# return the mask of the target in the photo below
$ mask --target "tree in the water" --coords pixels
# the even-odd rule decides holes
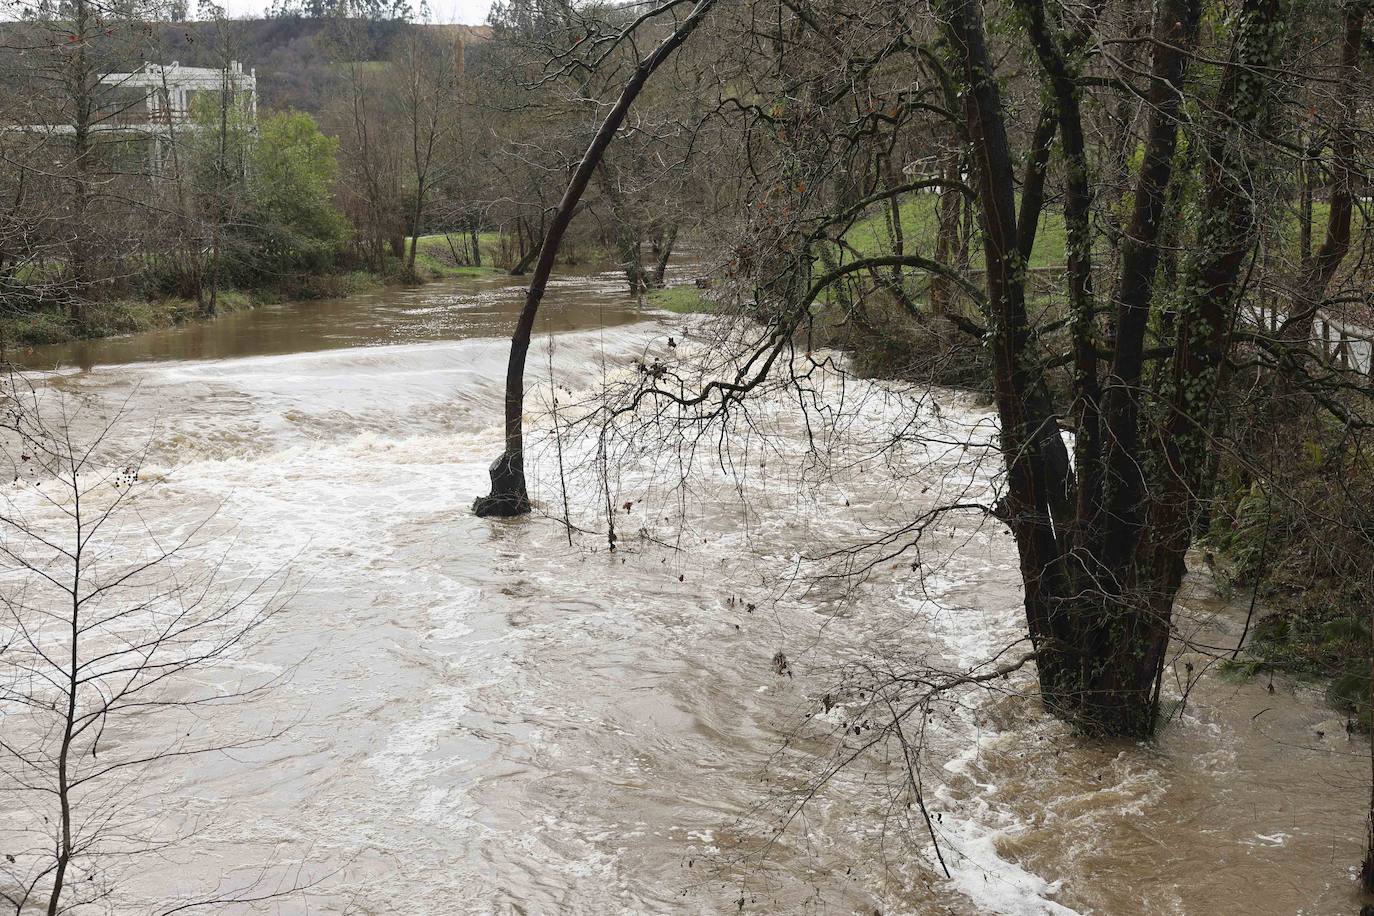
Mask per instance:
[[[720,311],[741,320],[715,343],[713,378],[680,372],[671,357],[642,369],[630,392],[601,418],[645,412],[657,423],[699,430],[741,414],[743,401],[777,383],[792,384],[799,406],[817,399],[812,376],[834,365],[814,355],[825,343],[842,346],[867,370],[986,388],[994,405],[1002,470],[995,500],[951,503],[854,548],[886,562],[916,549],[938,514],[976,514],[1004,524],[1016,543],[1030,653],[1045,708],[1087,735],[1138,738],[1153,736],[1168,702],[1165,679],[1189,553],[1250,488],[1280,493],[1286,529],[1339,527],[1354,557],[1374,556],[1358,499],[1371,477],[1366,437],[1374,426],[1368,330],[1351,337],[1347,324],[1374,327],[1367,296],[1369,241],[1354,232],[1368,175],[1367,0],[1322,5],[1274,0],[1088,0],[934,0],[928,9],[879,0],[732,7],[706,71],[716,78],[685,102],[734,130],[712,156],[737,167],[738,211],[714,235]],[[507,450],[493,470],[495,507],[525,509],[519,411],[526,336],[516,340],[507,397]],[[1305,462],[1345,490],[1347,512],[1294,496],[1277,467]],[[543,285],[527,300],[527,332]]]
[[[1039,213],[1017,214],[1014,165],[981,8],[969,0],[948,0],[940,5],[962,98],[983,237],[988,333],[1004,455],[1008,464],[1007,493],[998,511],[1016,538],[1026,590],[1027,623],[1036,647],[1042,694],[1050,708],[1091,732],[1142,737],[1154,731],[1174,600],[1206,485],[1215,398],[1224,373],[1229,332],[1236,326],[1243,266],[1258,237],[1253,183],[1257,157],[1244,132],[1269,120],[1276,89],[1267,74],[1280,66],[1286,20],[1273,0],[1247,0],[1233,17],[1230,55],[1222,73],[1197,178],[1199,215],[1190,252],[1176,288],[1166,292],[1157,282],[1168,190],[1174,176],[1188,59],[1196,46],[1202,5],[1184,0],[1158,4],[1153,32],[1146,133],[1103,347],[1095,324],[1085,191],[1087,184],[1076,98],[1075,25],[1054,24],[1045,3],[1022,2],[1030,37],[1047,77],[1066,156],[1066,201],[1075,375],[1071,401],[1076,435],[1072,468],[1027,314],[1027,265],[1018,234],[1034,232]],[[1146,374],[1151,320],[1168,308],[1172,327],[1159,343],[1158,371]]]
[[[630,109],[653,73],[662,66],[699,26],[714,4],[714,0],[699,0],[690,12],[674,25],[652,52],[637,60],[612,108],[604,117],[576,167],[549,224],[540,247],[538,260],[513,334],[507,374],[504,407],[505,449],[490,467],[491,493],[474,501],[473,511],[480,516],[517,516],[531,511],[524,470],[524,369],[534,323],[557,258],[559,248],[591,178],[597,170]],[[674,3],[644,13],[611,40],[615,46],[632,37],[641,26],[673,11]]]
[[[861,357],[880,346],[886,313],[949,345],[946,362],[984,366],[999,420],[1004,492],[989,510],[1015,537],[1041,694],[1048,709],[1088,733],[1146,738],[1156,729],[1177,593],[1195,537],[1207,526],[1236,368],[1261,366],[1309,392],[1342,424],[1364,407],[1366,387],[1333,379],[1317,351],[1256,329],[1256,314],[1286,282],[1303,314],[1315,312],[1348,244],[1355,80],[1326,79],[1355,71],[1366,2],[1351,0],[1336,17],[1274,0],[1242,0],[1212,8],[1194,0],[1160,0],[1149,14],[1141,4],[938,1],[932,18],[912,16],[894,38],[885,3],[862,3],[834,19],[805,6],[772,30],[776,58],[749,71],[749,88],[720,101],[742,112],[755,190],[728,272],[764,328],[736,374],[691,397],[650,375],[635,403],[667,401],[720,413],[785,362],[779,354],[822,324]],[[1291,225],[1278,215],[1291,199],[1293,92],[1333,86],[1329,238],[1290,273],[1260,257],[1284,244]],[[958,230],[958,211],[940,202],[936,245],[902,230],[911,197],[937,188],[964,197],[976,221],[976,235]],[[865,214],[881,214],[887,244],[847,233]],[[1325,33],[1343,39],[1319,68],[1303,65]],[[969,240],[982,249],[981,270],[960,262],[957,254]],[[1062,240],[1062,261],[1043,256],[1051,230]],[[1121,58],[1106,49],[1124,45],[1144,49]]]

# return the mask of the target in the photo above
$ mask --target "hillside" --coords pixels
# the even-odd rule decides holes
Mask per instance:
[[[377,60],[385,57],[392,42],[409,28],[436,30],[464,42],[466,55],[473,55],[490,37],[490,29],[484,26],[446,25],[412,25],[401,21],[317,19],[287,16],[282,17],[228,20],[221,23],[202,21],[156,23],[132,36],[112,35],[112,47],[103,50],[123,68],[134,69],[145,61],[203,67],[221,66],[225,59],[237,60],[257,72],[261,106],[276,109],[295,109],[319,115],[335,79],[335,64],[341,60]],[[28,34],[38,27],[26,22],[0,23],[0,45],[10,48],[41,47],[52,33]]]

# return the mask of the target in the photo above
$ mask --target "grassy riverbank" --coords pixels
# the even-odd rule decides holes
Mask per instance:
[[[488,276],[504,272],[494,266],[498,259],[499,234],[494,232],[479,233],[479,241],[482,266],[474,266],[461,261],[463,250],[460,237],[437,234],[420,236],[416,260],[416,272],[421,280],[428,280]]]
[[[216,295],[215,316],[235,313],[260,306],[299,300],[340,298],[407,283],[501,275],[488,255],[488,247],[495,244],[493,237],[483,239],[484,267],[459,264],[443,235],[421,236],[414,279],[402,278],[402,260],[389,264],[385,272],[357,270],[297,274],[276,285],[252,289],[220,289]],[[119,298],[87,303],[84,322],[75,320],[65,304],[55,303],[48,307],[11,314],[0,311],[0,343],[6,348],[21,348],[164,329],[190,321],[211,319],[194,299],[177,297]]]
[[[350,271],[341,273],[298,275],[282,286],[248,290],[222,289],[216,293],[214,315],[206,315],[195,298],[165,297],[145,299],[121,298],[86,303],[84,320],[74,319],[65,303],[9,315],[0,314],[0,340],[6,348],[27,347],[142,332],[171,327],[193,320],[211,320],[214,316],[231,314],[260,306],[293,300],[342,297],[385,286],[386,278],[368,271]]]
[[[702,295],[702,290],[693,285],[680,285],[651,290],[646,293],[644,299],[646,305],[678,314],[709,313],[713,310],[711,302]]]

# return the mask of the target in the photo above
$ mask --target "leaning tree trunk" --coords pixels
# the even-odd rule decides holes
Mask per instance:
[[[716,0],[698,0],[693,10],[649,56],[640,60],[614,105],[600,126],[575,171],[554,214],[541,246],[539,259],[512,337],[505,392],[505,449],[490,467],[491,493],[474,501],[473,510],[477,515],[510,517],[530,512],[523,462],[523,426],[524,368],[534,322],[556,259],[559,247],[587,185],[634,101],[650,77],[702,22]]]
[[[541,254],[547,236],[542,236],[536,240],[532,229],[527,231],[525,217],[518,217],[516,225],[518,242],[520,247],[520,254],[517,261],[509,270],[511,276],[522,276]],[[526,248],[526,241],[527,235],[530,241],[530,246]]]

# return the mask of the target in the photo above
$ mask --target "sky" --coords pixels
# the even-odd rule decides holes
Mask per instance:
[[[481,24],[485,22],[491,0],[428,0],[431,21],[445,23]],[[228,16],[238,18],[258,16],[270,5],[270,0],[218,0],[224,7]]]

